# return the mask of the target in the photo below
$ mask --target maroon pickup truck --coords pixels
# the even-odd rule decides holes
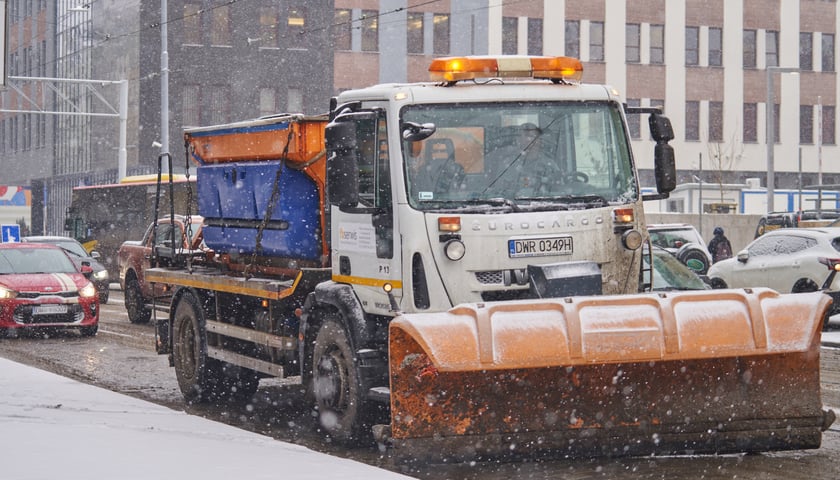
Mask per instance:
[[[124,293],[125,305],[131,323],[148,323],[151,317],[151,305],[154,297],[163,294],[163,286],[156,287],[155,293],[145,280],[144,275],[145,270],[151,267],[153,247],[157,248],[158,258],[165,256],[160,254],[161,251],[171,250],[173,224],[169,217],[158,220],[155,235],[152,234],[154,224],[150,224],[141,241],[125,241],[118,250],[119,280]],[[174,218],[174,237],[176,244],[183,243],[176,248],[192,251],[207,250],[203,247],[201,231],[203,217],[197,216],[191,216],[189,230],[191,237],[189,241],[184,233],[187,217],[177,214]]]

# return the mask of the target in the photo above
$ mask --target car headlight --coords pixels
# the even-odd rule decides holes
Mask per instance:
[[[102,271],[94,272],[92,277],[98,280],[107,280],[109,276],[108,271],[106,270],[100,270]]]
[[[0,299],[12,299],[16,297],[17,296],[17,292],[13,290],[7,288],[3,286],[0,286]]]
[[[91,283],[89,283],[83,287],[79,291],[79,296],[83,298],[91,298],[96,296],[97,292],[96,287]]]

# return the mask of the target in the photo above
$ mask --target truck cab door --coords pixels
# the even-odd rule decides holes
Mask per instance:
[[[353,204],[331,205],[332,277],[334,281],[352,285],[366,313],[392,315],[389,300],[382,287],[389,282],[398,297],[401,291],[401,274],[399,249],[393,202],[386,118],[382,111],[362,111],[343,115],[336,118],[335,122],[352,122],[347,131],[355,131],[353,145],[345,154],[356,167],[342,170],[342,175],[330,177],[330,189],[334,183],[343,181],[356,182],[358,195],[353,199]]]

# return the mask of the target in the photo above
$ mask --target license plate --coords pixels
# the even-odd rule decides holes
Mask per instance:
[[[514,258],[540,256],[559,255],[569,255],[573,253],[573,246],[572,237],[568,236],[558,236],[554,237],[530,237],[518,239],[510,239],[508,242],[509,258]]]
[[[42,315],[67,314],[67,305],[59,304],[50,304],[46,305],[38,305],[33,307],[33,315]]]

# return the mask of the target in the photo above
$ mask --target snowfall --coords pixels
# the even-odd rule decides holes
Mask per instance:
[[[408,478],[392,472],[350,460],[335,457],[147,402],[0,358],[0,476],[3,480],[180,479],[200,478],[204,480],[229,479],[362,479],[367,480]]]
[[[200,478],[206,480],[240,478],[257,479],[319,479],[330,478],[376,480],[408,477],[350,460],[335,457],[147,402],[0,358],[0,479],[9,480],[170,479]],[[829,331],[822,334],[822,344],[840,348],[840,331]]]

